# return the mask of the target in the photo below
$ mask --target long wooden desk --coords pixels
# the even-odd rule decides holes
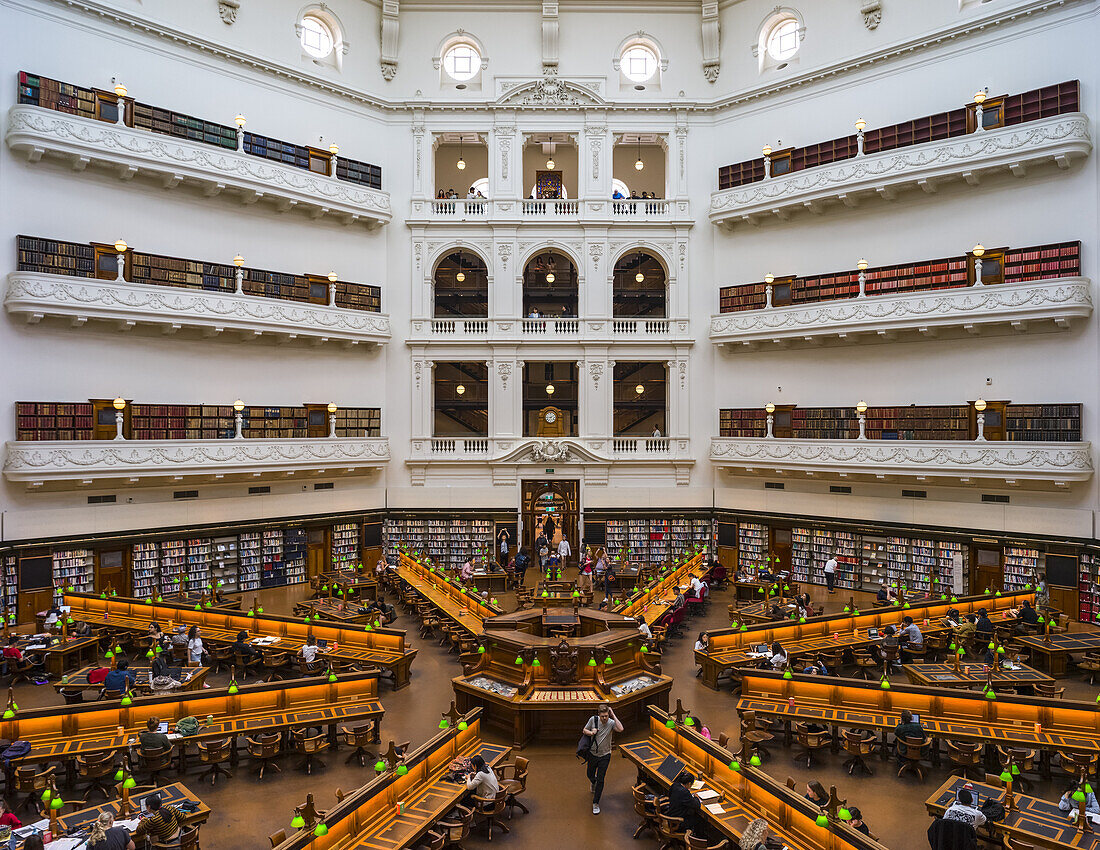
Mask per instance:
[[[735,756],[692,730],[677,724],[673,729],[667,728],[668,714],[657,708],[650,708],[649,737],[642,742],[618,745],[619,753],[638,767],[638,779],[667,791],[672,782],[658,770],[669,756],[678,760],[709,788],[721,793],[722,814],[713,814],[703,808],[703,816],[735,846],[748,823],[758,817],[765,817],[773,833],[791,850],[882,850],[883,845],[842,822],[831,820],[825,829],[816,825],[816,819],[822,810],[794,791],[744,762],[738,772],[729,767]]]
[[[322,821],[329,828],[326,835],[317,837],[310,828],[299,830],[277,846],[276,850],[385,850],[403,850],[414,845],[437,820],[451,810],[466,793],[465,783],[450,782],[445,779],[450,763],[457,758],[480,754],[491,767],[500,764],[510,751],[508,747],[483,743],[480,738],[480,710],[476,709],[463,715],[464,730],[452,725],[408,753],[403,763],[408,771],[403,777],[390,768],[347,796],[343,801],[326,813]]]
[[[328,598],[321,598],[308,600],[298,603],[296,607],[300,606],[309,609],[310,616],[320,616],[321,619],[346,625],[364,625],[369,622],[377,621],[378,615],[360,611],[361,605],[355,601],[346,603]]]
[[[195,795],[182,783],[169,784],[130,798],[131,806],[135,811],[139,810],[141,800],[154,793],[158,794],[165,805],[176,806],[187,803],[199,806],[193,812],[183,812],[183,826],[188,827],[206,823],[212,810]],[[59,833],[63,836],[73,836],[89,829],[102,813],[109,811],[119,818],[120,800],[112,800],[100,805],[79,810],[58,817]],[[23,840],[17,839],[16,848],[22,848]],[[137,814],[130,814],[128,818],[136,818]]]
[[[359,571],[350,569],[336,569],[325,573],[321,575],[322,590],[326,584],[331,588],[343,589],[347,597],[356,597],[360,598],[367,596],[374,600],[378,599],[378,584],[372,572],[368,570]],[[336,592],[330,592],[330,596],[338,596]],[[322,592],[321,596],[327,595]]]
[[[1050,635],[1031,635],[1016,637],[1016,641],[1025,646],[1031,651],[1033,663],[1038,667],[1045,670],[1052,676],[1059,677],[1067,675],[1069,656],[1075,653],[1100,652],[1100,629],[1087,631],[1063,633]]]
[[[56,635],[38,640],[36,636],[29,636],[19,642],[22,651],[42,655],[45,668],[49,675],[60,677],[69,669],[85,664],[96,664],[100,654],[98,634],[87,637],[72,637],[66,638]],[[37,650],[31,647],[49,644]]]
[[[741,578],[730,581],[735,590],[735,599],[752,602],[760,599],[766,590],[770,590],[775,594],[782,589],[782,595],[790,597],[799,595],[799,583],[789,577],[785,580],[778,579],[764,580],[753,578]]]
[[[69,690],[99,691],[103,689],[102,681],[94,684],[89,681],[90,672],[101,668],[97,666],[87,666],[65,676],[52,684],[56,691]],[[210,671],[210,667],[182,667],[182,676],[187,677],[186,681],[181,679],[181,691],[192,691],[201,689]],[[133,672],[138,679],[134,690],[140,692],[151,692],[150,679],[151,665],[129,665],[127,669]]]
[[[946,627],[933,625],[926,628],[924,620],[937,625],[949,608],[956,608],[962,615],[985,607],[994,623],[1004,621],[1004,611],[1019,606],[1024,599],[1034,601],[1034,591],[1022,591],[997,597],[988,595],[963,597],[954,602],[938,600],[913,604],[907,609],[897,606],[884,607],[856,615],[846,613],[809,618],[805,623],[784,622],[709,631],[710,641],[706,652],[695,652],[695,661],[702,669],[702,683],[713,689],[718,689],[718,681],[725,671],[737,666],[755,663],[748,651],[754,646],[778,641],[792,655],[815,655],[820,652],[831,654],[836,649],[848,649],[865,646],[874,641],[868,635],[868,629],[899,624],[904,615],[912,616],[924,634],[946,631]]]
[[[793,722],[812,722],[832,727],[834,734],[843,726],[880,732],[884,754],[888,735],[900,721],[900,712],[905,709],[920,715],[920,723],[930,738],[989,743],[1043,750],[1045,770],[1049,770],[1049,756],[1052,751],[1100,754],[1100,714],[1093,704],[1038,697],[1000,697],[991,701],[980,693],[903,685],[884,690],[876,683],[796,675],[790,680],[773,671],[745,671],[742,680],[742,696],[737,704],[738,713],[751,710],[760,715],[779,716],[785,723],[789,743]]]
[[[179,740],[179,744],[307,726],[327,726],[334,741],[336,723],[381,719],[385,711],[377,696],[377,673],[342,674],[333,684],[325,677],[243,685],[232,695],[227,687],[190,693],[135,698],[129,707],[118,702],[77,704],[16,711],[14,719],[0,720],[0,738],[28,740],[32,748],[19,762],[37,763],[61,760],[71,763],[75,757],[116,751],[135,743],[150,716],[175,726],[175,722],[190,715],[200,720],[199,733]]]
[[[652,626],[668,613],[679,590],[688,586],[693,577],[703,578],[709,573],[710,567],[705,554],[701,551],[645,589],[640,590],[626,600],[626,604],[616,608],[615,613],[634,618],[644,617],[647,623]]]
[[[1068,813],[1060,811],[1056,802],[1021,794],[1014,790],[1015,810],[1006,812],[1004,820],[984,826],[980,831],[995,836],[1008,835],[1032,846],[1048,848],[1052,850],[1100,850],[1100,832],[1082,833],[1074,823],[1067,821]],[[951,776],[926,800],[927,812],[934,817],[940,817],[955,799],[956,792],[968,781],[963,777]],[[1003,799],[1006,789],[975,782],[972,786],[982,799]]]
[[[449,581],[438,571],[425,566],[399,552],[397,566],[393,568],[401,582],[410,587],[433,606],[439,613],[474,637],[481,634],[483,620],[505,613],[501,606],[484,602],[478,594],[466,591]]]
[[[984,664],[978,663],[960,663],[958,671],[951,663],[919,664],[903,664],[903,669],[912,684],[932,687],[969,688],[983,686],[988,682]],[[989,672],[988,679],[997,688],[1029,687],[1038,684],[1054,684],[1055,680],[1051,677],[1026,665],[1015,665],[1013,670],[1000,669]]]
[[[211,608],[221,610],[240,610],[243,602],[239,596],[229,597],[219,593],[216,597],[212,598],[208,595],[194,592],[175,593],[163,594],[163,601],[184,605],[193,608],[197,603],[206,608]]]
[[[411,664],[418,650],[407,647],[404,630],[349,627],[311,622],[273,615],[248,616],[247,612],[239,612],[210,609],[199,610],[168,602],[154,603],[121,596],[104,599],[91,594],[65,593],[65,604],[72,606],[73,616],[88,621],[94,628],[123,630],[146,635],[150,621],[158,621],[165,633],[171,633],[176,625],[199,626],[204,642],[226,645],[234,642],[239,631],[247,631],[251,637],[270,636],[278,638],[278,642],[261,649],[296,654],[306,642],[308,634],[328,643],[326,657],[354,664],[382,667],[392,671],[395,689],[409,685]]]

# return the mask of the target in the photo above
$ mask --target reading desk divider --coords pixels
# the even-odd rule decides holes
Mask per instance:
[[[308,826],[290,836],[274,850],[399,850],[412,846],[466,794],[465,783],[444,780],[452,760],[480,754],[489,766],[497,766],[508,754],[511,748],[481,742],[480,708],[461,714],[453,708],[447,715],[447,727],[420,746],[398,755],[391,741],[390,751],[379,757],[384,769],[375,777],[347,796],[320,819],[325,828],[323,835]]]
[[[638,781],[659,785],[663,794],[670,787],[671,779],[659,770],[666,757],[673,756],[710,789],[718,791],[721,797],[715,801],[724,809],[724,813],[712,813],[704,806],[702,813],[734,846],[750,821],[758,817],[766,818],[771,829],[789,850],[885,850],[882,845],[836,818],[845,801],[837,799],[826,808],[817,807],[799,794],[724,748],[682,724],[660,708],[649,707],[650,736],[641,742],[618,745],[619,753],[638,767]],[[825,814],[828,821],[819,827],[817,818]]]
[[[689,585],[692,577],[703,578],[709,571],[705,552],[699,552],[648,589],[642,590],[629,598],[624,606],[619,606],[615,612],[624,616],[635,618],[643,615],[647,621],[651,625],[662,617],[670,606],[664,601],[675,597],[680,587]]]
[[[447,579],[446,575],[437,568],[433,570],[399,552],[397,573],[400,578],[450,619],[469,631],[476,637],[480,632],[483,621],[504,613],[504,609],[497,605],[484,602],[479,596],[465,592]]]
[[[202,639],[213,643],[228,644],[233,642],[239,632],[246,631],[250,637],[273,636],[281,639],[269,648],[296,653],[310,635],[338,648],[327,651],[326,657],[351,663],[367,663],[392,670],[395,690],[407,686],[410,680],[410,666],[418,651],[406,646],[406,631],[386,628],[345,627],[312,621],[308,623],[288,617],[205,608],[198,609],[174,603],[146,601],[122,596],[101,597],[95,594],[65,593],[63,603],[72,607],[71,615],[74,619],[87,621],[93,628],[114,628],[145,634],[150,622],[156,621],[167,635],[178,625],[200,627]]]
[[[848,613],[808,618],[805,622],[788,621],[708,631],[710,640],[707,651],[695,651],[695,661],[703,669],[701,682],[716,691],[721,674],[740,660],[740,655],[755,646],[779,641],[785,649],[790,644],[809,639],[828,639],[833,635],[850,637],[854,632],[866,636],[869,629],[883,629],[885,625],[896,624],[907,614],[922,628],[926,619],[934,623],[945,617],[948,610],[954,608],[964,615],[984,608],[991,614],[1020,607],[1023,601],[1035,602],[1035,592],[1032,588],[1019,591],[961,597],[952,602],[940,599],[909,603],[909,607],[893,606],[874,608],[856,615]]]

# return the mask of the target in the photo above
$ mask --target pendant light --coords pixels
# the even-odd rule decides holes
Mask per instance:
[[[546,274],[545,278],[547,283],[553,284],[555,280],[555,275],[551,272]]]
[[[456,388],[456,393],[461,396],[465,393],[466,389],[463,384],[458,384]]]
[[[466,169],[466,165],[465,161],[463,157],[463,140],[460,134],[460,155],[456,165],[459,171]]]
[[[462,268],[462,260],[461,253],[458,257],[458,261],[459,269],[455,277],[456,281],[461,283],[465,280],[466,276]]]
[[[546,387],[546,391],[547,395],[551,396],[555,393],[555,388],[552,383],[548,383]]]
[[[641,270],[642,256],[639,252],[637,259],[639,269],[635,276],[636,283],[642,283],[644,280],[644,275]]]
[[[640,147],[640,136],[638,140],[637,154],[637,158],[634,166],[637,171],[640,171],[644,169],[644,163],[641,156]]]

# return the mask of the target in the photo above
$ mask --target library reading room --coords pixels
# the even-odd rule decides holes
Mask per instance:
[[[0,850],[620,850],[1100,850],[1100,491],[1092,438],[1100,439],[1100,330],[1092,292],[1100,250],[1100,178],[1089,116],[1100,116],[1099,0],[614,0],[0,0],[0,255],[4,286],[0,333]]]

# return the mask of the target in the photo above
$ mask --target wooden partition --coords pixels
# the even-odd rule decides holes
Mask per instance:
[[[240,631],[247,631],[252,637],[271,636],[280,638],[271,649],[296,653],[311,635],[328,643],[327,657],[350,662],[376,665],[393,671],[396,689],[408,685],[412,661],[417,651],[406,646],[405,630],[346,627],[267,614],[250,616],[246,613],[206,608],[199,610],[182,605],[165,602],[156,603],[120,596],[102,598],[93,594],[65,593],[64,604],[72,606],[72,617],[89,622],[95,628],[107,627],[145,633],[150,622],[157,621],[166,634],[179,625],[200,627],[204,641],[225,644],[232,643]]]
[[[467,792],[464,783],[447,782],[444,778],[453,759],[480,754],[489,765],[497,765],[508,755],[509,747],[482,743],[481,738],[480,709],[474,709],[407,754],[401,762],[408,772],[399,776],[394,765],[349,795],[340,803],[327,811],[321,821],[327,828],[327,834],[317,837],[313,829],[305,828],[288,837],[276,850],[402,850],[413,845],[437,820],[448,812]]]
[[[720,793],[724,814],[712,814],[703,808],[703,816],[735,846],[748,823],[758,817],[765,817],[773,833],[791,850],[882,850],[883,846],[839,820],[831,820],[824,829],[815,823],[822,810],[800,794],[747,763],[739,763],[737,771],[731,767],[735,755],[679,723],[668,729],[669,714],[651,706],[648,738],[638,743],[619,745],[620,754],[637,766],[640,780],[656,785],[664,792],[670,787],[670,780],[657,771],[666,757],[673,756],[708,787]]]
[[[728,668],[749,661],[747,653],[753,647],[778,641],[789,651],[802,643],[818,652],[860,645],[868,642],[868,629],[880,629],[888,625],[897,625],[903,616],[909,615],[924,630],[925,622],[936,624],[952,607],[964,615],[985,607],[992,619],[1000,620],[1009,608],[1018,608],[1024,600],[1035,602],[1035,590],[1022,590],[1017,592],[961,597],[954,602],[941,600],[911,603],[909,608],[894,606],[875,608],[857,615],[848,613],[808,618],[804,624],[787,621],[752,626],[709,631],[710,640],[707,652],[695,652],[695,662],[703,668],[702,681],[710,688],[717,689],[719,676]]]
[[[1094,704],[1039,697],[999,696],[991,701],[983,693],[897,684],[885,691],[877,683],[797,675],[788,680],[775,671],[744,671],[737,711],[755,710],[760,715],[779,716],[788,724],[795,721],[819,722],[830,726],[870,729],[884,733],[896,727],[903,709],[919,714],[921,724],[930,736],[1052,750],[1100,753],[1100,714]]]
[[[429,568],[402,553],[398,553],[398,564],[396,571],[399,578],[427,600],[443,614],[475,635],[479,633],[484,620],[504,613],[504,609],[498,605],[484,602],[475,590],[467,590],[451,581],[437,568]]]
[[[90,703],[15,711],[14,719],[0,720],[0,738],[27,740],[31,745],[31,751],[21,762],[43,762],[118,750],[136,742],[137,733],[146,729],[146,720],[154,716],[174,727],[176,721],[189,715],[200,720],[199,733],[186,738],[187,742],[269,731],[278,731],[302,725],[322,726],[365,719],[381,719],[384,712],[378,697],[377,674],[361,673],[340,675],[334,683],[323,677],[239,686],[237,694],[226,688],[161,696],[138,697],[127,707],[115,701],[106,704]]]
[[[624,605],[617,607],[616,613],[635,618],[644,616],[648,623],[652,624],[665,614],[669,607],[668,600],[675,597],[678,589],[689,584],[692,577],[703,577],[709,570],[706,553],[699,552],[652,585],[631,596]]]

